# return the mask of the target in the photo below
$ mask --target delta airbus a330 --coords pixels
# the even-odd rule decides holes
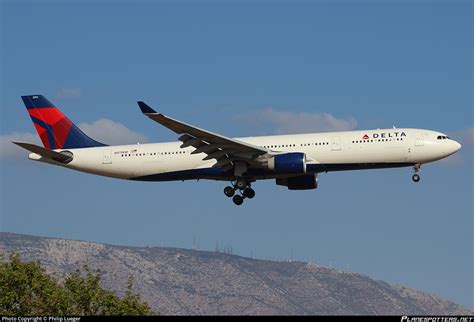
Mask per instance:
[[[458,151],[462,146],[442,133],[430,130],[401,128],[289,135],[230,138],[198,128],[158,113],[143,102],[137,102],[143,114],[180,135],[177,142],[112,146],[101,143],[87,136],[58,109],[42,95],[21,96],[44,146],[21,142],[12,142],[32,152],[29,159],[97,175],[137,181],[165,181],[203,179],[228,181],[232,184],[224,188],[224,194],[240,206],[246,198],[251,199],[256,195],[250,185],[257,180],[275,179],[277,184],[292,190],[308,190],[318,188],[317,173],[345,170],[374,169],[412,166],[414,170],[413,181],[417,182],[421,179],[418,173],[422,164],[442,159]]]

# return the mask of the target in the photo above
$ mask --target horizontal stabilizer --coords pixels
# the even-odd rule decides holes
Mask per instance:
[[[57,152],[35,145],[30,143],[20,142],[11,142],[25,149],[41,156],[47,158],[63,163],[68,163],[72,161],[73,157],[72,153],[68,151],[67,155],[66,152],[62,153]]]

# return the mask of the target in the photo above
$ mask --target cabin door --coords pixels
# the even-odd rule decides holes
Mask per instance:
[[[421,132],[415,132],[415,145],[418,146],[423,146],[424,144],[423,133]]]
[[[107,150],[109,149],[103,151],[103,164],[111,164],[112,162],[112,157],[111,150]]]
[[[337,151],[341,150],[340,136],[333,136],[331,141],[331,150],[333,151]]]

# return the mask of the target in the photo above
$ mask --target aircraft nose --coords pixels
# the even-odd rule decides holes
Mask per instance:
[[[462,145],[458,142],[453,140],[454,148],[454,152],[455,152],[459,151],[462,147]]]
[[[461,151],[462,146],[461,143],[457,142],[459,141],[454,141],[454,145],[457,153],[460,149]]]

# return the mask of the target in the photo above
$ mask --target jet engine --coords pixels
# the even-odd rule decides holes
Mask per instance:
[[[277,178],[276,180],[276,184],[279,185],[285,186],[290,190],[306,190],[317,189],[318,185],[318,182],[317,175],[313,174],[311,175],[306,175],[284,178]]]
[[[302,174],[306,173],[306,158],[305,153],[297,152],[288,153],[280,154],[274,156],[268,160],[268,169],[274,171],[278,173],[287,174]]]

